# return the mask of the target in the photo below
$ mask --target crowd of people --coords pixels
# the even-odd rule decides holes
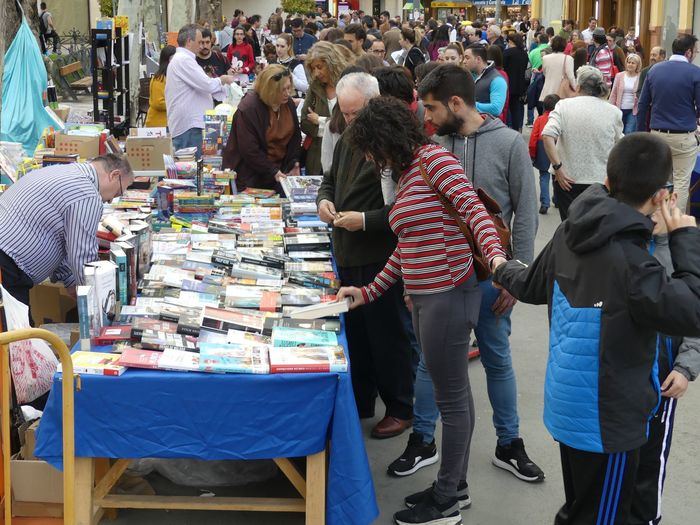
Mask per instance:
[[[691,173],[698,153],[697,123],[700,112],[700,71],[694,64],[698,39],[680,34],[669,53],[655,46],[647,56],[633,30],[600,28],[593,17],[582,31],[565,19],[560,32],[522,16],[501,25],[479,21],[466,25],[456,18],[404,21],[385,12],[376,18],[360,12],[344,13],[337,20],[324,11],[285,18],[279,8],[263,27],[260,16],[236,12],[230,25],[216,30],[191,24],[179,30],[178,48],[163,48],[159,72],[153,77],[148,125],[168,124],[175,147],[201,147],[202,115],[218,100],[225,85],[237,82],[249,88],[235,112],[222,166],[238,171],[237,187],[281,189],[280,181],[291,174],[324,175],[317,204],[320,218],[333,227],[333,250],[343,288],[338,297],[353,299],[346,323],[353,388],[360,418],[374,418],[376,397],[380,396],[387,411],[370,433],[376,438],[393,438],[412,428],[404,453],[386,466],[389,476],[406,476],[440,461],[435,484],[406,498],[407,509],[395,514],[397,524],[457,524],[471,503],[466,475],[475,414],[467,359],[473,331],[486,375],[496,440],[492,463],[526,482],[542,482],[546,474],[528,456],[519,423],[517,385],[510,352],[511,312],[517,301],[549,305],[551,332],[545,391],[545,425],[560,445],[567,500],[554,521],[558,525],[658,523],[675,403],[700,370],[700,294],[700,256],[694,218],[687,216]],[[537,259],[534,248],[539,218],[554,204],[564,223]],[[442,421],[442,446],[433,439],[438,418]],[[532,127],[528,145],[521,132]]]

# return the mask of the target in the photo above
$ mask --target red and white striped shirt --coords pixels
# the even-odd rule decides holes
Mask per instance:
[[[497,233],[489,216],[476,194],[459,161],[448,150],[436,145],[428,145],[419,149],[410,167],[399,180],[396,201],[389,215],[390,226],[398,238],[397,246],[384,268],[370,285],[361,288],[366,303],[377,299],[403,276],[406,292],[410,294],[430,294],[448,291],[466,282],[473,273],[472,257],[468,242],[433,190],[427,186],[420,172],[420,159],[423,159],[426,172],[433,186],[450,201],[456,210],[463,216],[489,261],[505,254],[501,247]]]

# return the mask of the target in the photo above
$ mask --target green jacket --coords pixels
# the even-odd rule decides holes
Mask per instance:
[[[379,174],[374,163],[366,160],[363,152],[353,151],[345,135],[342,135],[335,149],[331,171],[325,174],[318,194],[317,203],[324,199],[333,203],[337,212],[354,211],[365,213],[365,231],[350,232],[341,228],[334,228],[332,233],[334,254],[339,267],[351,267],[386,262],[396,246],[397,239],[389,227],[388,216],[392,206],[384,204]]]
[[[542,58],[541,54],[544,49],[548,47],[548,44],[540,44],[529,53],[529,59],[531,66],[533,70],[538,69],[542,66]]]

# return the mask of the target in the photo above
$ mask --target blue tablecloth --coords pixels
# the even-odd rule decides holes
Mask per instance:
[[[308,374],[252,375],[189,373],[129,369],[120,377],[81,375],[82,389],[75,393],[76,456],[102,458],[194,458],[206,460],[243,459],[262,459],[306,456],[321,451],[330,439],[327,503],[327,524],[332,525],[366,525],[379,516],[373,483],[359,423],[349,374]],[[61,379],[57,373],[38,433],[36,455],[58,468],[62,468]]]

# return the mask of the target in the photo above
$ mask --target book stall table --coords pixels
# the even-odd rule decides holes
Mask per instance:
[[[361,525],[371,523],[379,514],[349,373],[323,373],[254,375],[190,373],[130,369],[118,377],[81,375],[81,387],[75,396],[76,525],[93,525],[104,509],[121,508],[306,512],[306,524]],[[210,498],[167,496],[129,496],[108,494],[128,465],[128,460],[137,458],[194,458],[203,460],[252,459],[273,459],[300,494],[301,498]],[[38,432],[36,455],[58,468],[62,467],[61,375],[57,374]],[[97,458],[118,459],[109,472],[95,485],[95,463]],[[287,458],[307,457],[306,480]]]

